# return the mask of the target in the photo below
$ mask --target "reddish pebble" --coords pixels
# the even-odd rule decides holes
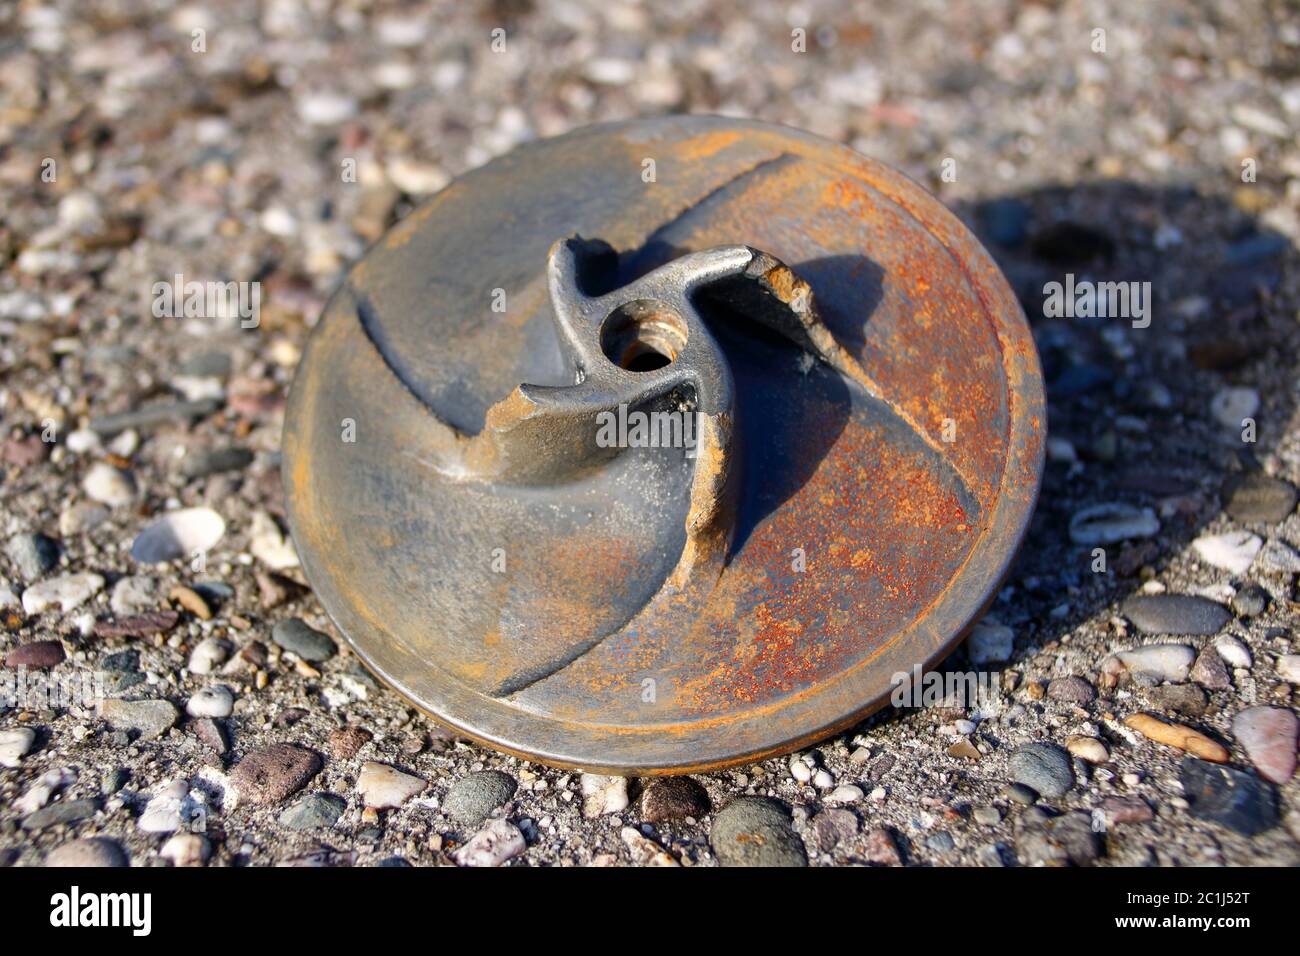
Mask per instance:
[[[10,668],[24,667],[29,668],[52,668],[64,660],[66,656],[61,642],[53,640],[33,642],[18,646],[9,652],[5,659],[5,665]]]

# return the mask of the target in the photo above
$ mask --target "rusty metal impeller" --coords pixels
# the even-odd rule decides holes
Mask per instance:
[[[1020,309],[984,250],[937,202],[902,177],[845,149],[786,128],[693,116],[598,127],[531,145],[459,180],[401,224],[351,272],[312,337],[292,393],[285,435],[285,475],[291,526],[308,577],[332,617],[370,667],[423,710],[486,744],[542,761],[616,773],[666,773],[727,765],[794,748],[847,725],[886,702],[896,676],[944,657],[995,592],[1032,512],[1041,471],[1043,396],[1036,355]],[[635,173],[651,155],[665,184],[648,186]],[[647,442],[626,434],[628,420],[651,423]],[[504,313],[484,307],[504,295]]]

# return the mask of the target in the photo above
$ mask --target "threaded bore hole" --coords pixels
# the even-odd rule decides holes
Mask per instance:
[[[607,358],[623,369],[634,372],[647,372],[666,367],[676,359],[686,344],[687,330],[685,322],[672,308],[657,300],[643,299],[625,303],[607,317],[601,331],[601,346]]]

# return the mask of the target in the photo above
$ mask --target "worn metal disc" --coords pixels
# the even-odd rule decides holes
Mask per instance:
[[[681,117],[599,126],[526,146],[459,179],[398,225],[352,270],[314,330],[293,387],[283,441],[289,523],[307,576],[323,604],[366,664],[422,710],[487,745],[550,763],[616,773],[681,772],[747,761],[809,744],[887,703],[895,675],[942,659],[993,597],[1028,523],[1039,487],[1045,420],[1039,361],[1019,305],[985,250],[934,198],[896,172],[838,145],[785,128],[721,118]],[[618,410],[690,417],[697,439],[653,448],[595,433]]]

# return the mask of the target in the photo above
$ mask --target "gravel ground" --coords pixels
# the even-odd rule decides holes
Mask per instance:
[[[53,859],[160,864],[596,863],[1225,864],[1300,863],[1300,785],[1294,778],[1296,656],[1300,426],[1296,411],[1300,220],[1300,18],[1280,2],[838,4],[463,3],[440,6],[314,2],[19,3],[0,7],[0,468],[0,640],[5,672],[94,678],[113,706],[20,699],[0,707],[0,864],[35,865]],[[1000,672],[995,700],[884,713],[806,753],[696,778],[700,786],[602,780],[515,760],[452,738],[373,681],[332,632],[283,539],[278,453],[285,395],[304,340],[334,282],[386,227],[452,178],[523,141],[598,121],[680,110],[747,116],[803,127],[897,166],[934,191],[985,238],[1026,305],[1048,374],[1052,443],[1040,506],[1020,560],[975,640],[950,666]],[[1065,275],[1152,283],[1152,323],[1044,317],[1043,287]],[[174,276],[262,283],[261,322],[152,314],[154,284]],[[1078,513],[1108,502],[1129,507],[1100,525]],[[139,535],[178,506],[189,510],[168,528]],[[1149,643],[1187,648],[1113,657]],[[1110,530],[1102,572],[1092,540]],[[794,29],[806,28],[806,53],[791,51]]]

